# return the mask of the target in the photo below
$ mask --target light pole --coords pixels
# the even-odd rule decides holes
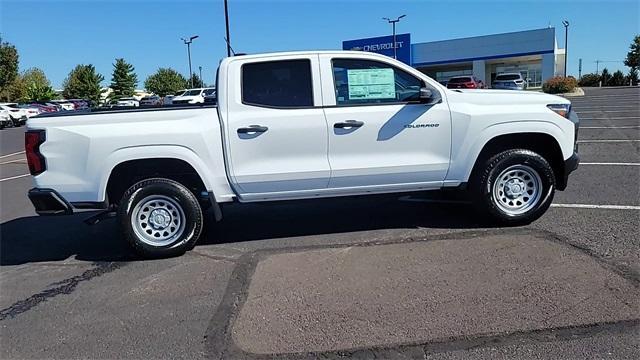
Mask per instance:
[[[568,48],[568,32],[569,22],[565,20],[563,20],[562,23],[564,25],[565,29],[565,52],[564,71],[564,77],[568,76],[567,75],[567,68]]]
[[[226,29],[226,33],[227,53],[229,58],[231,55],[231,47],[230,43],[231,43],[229,31],[229,24],[228,7],[227,0],[224,0],[225,20]]]
[[[199,76],[201,83],[202,87],[204,87],[204,83],[202,77],[202,66],[199,66]]]
[[[192,68],[191,60],[190,47],[191,44],[193,40],[199,37],[198,35],[193,35],[195,36],[191,36],[188,40],[184,38],[180,38],[187,46],[188,51],[189,71],[189,76],[191,87],[193,88]]]
[[[397,55],[396,36],[396,29],[395,31],[396,24],[401,19],[407,15],[402,15],[395,19],[390,19],[385,17],[382,19],[387,21],[387,22],[392,24],[393,41],[393,45],[394,59],[397,59]]]

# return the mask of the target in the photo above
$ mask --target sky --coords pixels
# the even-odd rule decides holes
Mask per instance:
[[[596,71],[596,60],[608,61],[600,64],[600,71],[605,66],[612,72],[619,69],[628,72],[623,63],[633,37],[640,32],[640,0],[586,1],[557,0],[553,1],[430,1],[426,0],[366,1],[351,0],[335,1],[307,0],[229,0],[230,37],[235,52],[250,53],[297,50],[341,49],[342,40],[388,35],[392,27],[381,18],[407,14],[397,26],[397,33],[410,33],[413,43],[543,28],[555,26],[558,45],[564,48],[564,31],[561,20],[569,20],[568,74],[578,75],[578,58],[583,58],[583,74]],[[161,67],[171,67],[188,76],[187,50],[180,38],[199,34],[193,42],[191,55],[194,72],[201,66],[205,83],[213,83],[218,62],[226,55],[224,9],[223,0],[39,0],[0,0],[0,36],[17,47],[20,58],[20,71],[36,66],[44,71],[55,88],[60,88],[69,71],[78,64],[93,64],[105,78],[104,85],[109,84],[115,59],[121,57],[134,65],[139,81],[138,88],[143,88],[144,79]]]

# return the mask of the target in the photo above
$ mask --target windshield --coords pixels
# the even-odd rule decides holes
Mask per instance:
[[[194,96],[198,95],[203,91],[199,89],[195,89],[197,90],[191,90],[187,91],[182,95],[185,96]]]
[[[496,76],[495,80],[518,80],[521,78],[520,75],[516,74],[503,74],[505,75],[500,75]]]

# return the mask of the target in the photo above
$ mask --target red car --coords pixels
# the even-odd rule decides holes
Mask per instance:
[[[450,78],[447,84],[447,88],[452,89],[484,89],[485,87],[484,83],[480,80],[472,76],[458,76]]]

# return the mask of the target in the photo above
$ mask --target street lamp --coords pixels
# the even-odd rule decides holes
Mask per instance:
[[[195,36],[191,36],[188,40],[184,38],[180,38],[187,46],[188,51],[189,71],[189,77],[192,89],[193,87],[192,68],[191,60],[190,47],[191,44],[193,40],[199,37],[198,35],[193,35]]]
[[[199,66],[199,75],[202,87],[204,87],[204,83],[202,77],[202,66]]]
[[[564,71],[564,77],[568,76],[567,75],[567,68],[568,48],[568,32],[569,22],[565,20],[563,20],[562,23],[564,25],[565,29],[565,52]]]
[[[397,59],[397,55],[396,36],[396,29],[395,31],[396,24],[401,19],[407,15],[402,15],[395,19],[390,19],[385,17],[381,19],[388,21],[387,22],[392,24],[393,38],[393,43],[394,59]]]

